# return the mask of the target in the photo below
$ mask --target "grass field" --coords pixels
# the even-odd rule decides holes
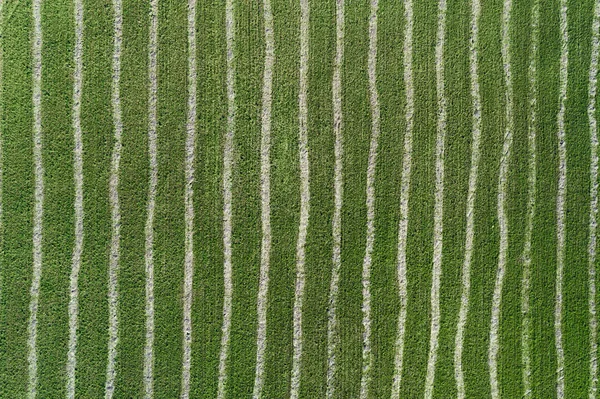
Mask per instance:
[[[0,398],[328,398],[529,398],[598,398],[597,244],[599,164],[597,93],[600,49],[600,0],[264,0],[150,1],[117,0],[0,0]]]

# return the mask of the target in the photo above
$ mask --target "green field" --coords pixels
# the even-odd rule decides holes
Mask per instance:
[[[597,77],[600,48],[600,0],[265,0],[151,1],[115,0],[0,0],[0,398],[266,398],[374,398],[582,398],[597,399],[598,393],[597,247],[598,187]]]

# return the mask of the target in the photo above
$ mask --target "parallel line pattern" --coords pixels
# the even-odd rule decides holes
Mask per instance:
[[[42,98],[42,29],[41,12],[42,0],[34,0],[32,9],[34,30],[32,44],[33,72],[33,97],[32,95],[34,121],[33,126],[33,148],[35,183],[34,196],[35,200],[33,220],[33,272],[30,293],[28,332],[28,399],[34,399],[37,394],[38,373],[37,354],[37,317],[42,269],[42,234],[44,194],[44,173],[42,154],[43,139],[41,102]]]
[[[300,198],[300,218],[296,251],[296,278],[293,311],[293,351],[290,399],[298,399],[300,391],[301,371],[302,364],[301,360],[303,347],[302,312],[304,296],[305,278],[305,247],[309,222],[310,200],[309,171],[308,142],[308,106],[307,102],[308,90],[309,44],[309,0],[300,0],[301,15],[300,20],[300,41],[299,92],[299,158],[301,187]]]
[[[405,29],[404,33],[403,56],[404,78],[406,97],[406,106],[405,110],[406,128],[404,139],[404,149],[402,165],[400,204],[400,214],[397,253],[397,274],[400,305],[395,346],[394,370],[391,395],[391,399],[399,399],[404,358],[404,342],[407,311],[407,264],[406,260],[408,227],[410,182],[411,182],[412,152],[412,139],[414,123],[414,95],[413,72],[413,0],[404,0]]]
[[[479,21],[481,10],[480,0],[471,0],[471,21],[470,56],[469,60],[472,104],[472,129],[471,162],[468,191],[467,195],[465,252],[462,270],[462,286],[461,301],[455,339],[454,366],[454,373],[457,386],[457,398],[462,399],[466,398],[464,375],[462,364],[462,358],[465,330],[469,308],[471,264],[473,255],[475,230],[474,221],[474,209],[475,205],[480,152],[482,116],[481,115],[482,109],[478,70],[478,43]]]
[[[75,212],[75,243],[72,258],[72,266],[70,278],[69,325],[69,338],[67,358],[67,380],[66,393],[68,399],[75,399],[76,358],[79,299],[78,281],[83,249],[84,228],[83,179],[83,148],[81,122],[81,103],[83,76],[83,37],[84,33],[83,14],[83,0],[74,0],[75,26],[74,70],[73,77],[74,84],[73,89],[72,121],[74,133],[74,166],[75,200],[74,204]]]
[[[567,184],[567,162],[565,118],[568,76],[568,23],[567,19],[568,5],[568,0],[560,0],[560,23],[561,43],[559,83],[559,109],[557,119],[558,129],[557,133],[559,162],[558,169],[558,187],[556,209],[557,233],[557,252],[556,285],[555,312],[554,316],[555,342],[557,361],[556,391],[558,399],[564,399],[564,387],[565,361],[562,328],[563,298],[563,280],[565,257],[566,230],[565,225],[565,208]]]
[[[333,118],[333,126],[335,138],[334,151],[335,160],[334,175],[334,211],[332,225],[333,244],[332,267],[332,272],[329,295],[327,335],[328,351],[327,385],[326,398],[330,399],[334,398],[337,371],[336,354],[339,338],[337,308],[341,263],[342,214],[343,196],[343,156],[342,85],[342,70],[344,50],[344,26],[345,22],[344,11],[344,0],[336,0],[336,52],[334,60],[334,67],[332,84]]]
[[[531,334],[532,330],[530,314],[530,290],[531,268],[531,254],[533,227],[535,214],[537,171],[537,152],[536,148],[537,118],[537,61],[539,42],[539,0],[535,0],[532,7],[531,32],[531,43],[528,75],[530,88],[529,93],[529,108],[528,147],[529,151],[528,182],[527,216],[524,247],[522,254],[523,264],[521,298],[522,328],[521,335],[523,395],[524,399],[528,399],[532,396],[531,373]]]
[[[443,218],[444,196],[444,166],[445,141],[447,118],[447,101],[445,96],[444,55],[446,32],[446,15],[447,7],[446,0],[440,0],[438,4],[438,26],[435,52],[436,68],[436,85],[438,109],[436,144],[436,171],[434,216],[433,259],[431,296],[431,321],[429,351],[425,384],[425,398],[433,398],[437,353],[439,345],[438,338],[440,330],[441,315],[440,304],[440,289],[442,270],[443,244]]]
[[[150,171],[147,206],[147,217],[145,229],[145,261],[146,283],[145,289],[146,293],[146,340],[144,350],[144,365],[143,372],[145,399],[151,399],[154,394],[154,375],[153,371],[154,365],[154,330],[155,326],[154,315],[154,259],[153,255],[154,245],[154,217],[156,202],[156,195],[158,180],[157,139],[157,114],[158,90],[157,86],[158,80],[158,68],[157,64],[158,52],[158,0],[150,0],[150,21],[148,55],[148,79],[149,83],[148,96],[148,142],[149,164]]]
[[[274,26],[270,0],[263,0],[265,47],[265,59],[263,81],[261,144],[261,209],[262,229],[261,260],[257,308],[258,317],[256,367],[253,394],[253,399],[261,399],[262,391],[264,381],[265,357],[267,346],[267,329],[268,293],[271,245],[270,173],[271,119],[273,66],[275,59]]]
[[[197,85],[196,42],[196,0],[188,0],[187,16],[188,20],[188,64],[187,89],[188,93],[187,106],[185,168],[185,192],[184,196],[185,220],[185,246],[183,300],[183,351],[181,399],[189,399],[190,387],[192,352],[192,315],[193,293],[194,261],[194,248],[193,244],[194,232],[194,203],[193,199],[194,193],[196,151]]]

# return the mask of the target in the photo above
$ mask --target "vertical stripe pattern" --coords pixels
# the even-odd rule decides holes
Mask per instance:
[[[562,328],[563,300],[563,277],[564,271],[566,234],[565,227],[565,208],[567,184],[567,162],[565,118],[568,76],[568,41],[567,0],[560,0],[560,25],[561,41],[559,85],[559,107],[557,119],[558,129],[557,133],[559,162],[558,169],[558,187],[556,209],[557,231],[557,255],[555,312],[554,317],[555,341],[557,360],[556,392],[558,399],[564,399],[564,388],[565,361]]]
[[[471,266],[474,243],[474,213],[480,153],[481,119],[482,110],[478,70],[478,43],[479,21],[481,6],[479,0],[471,0],[471,22],[470,57],[469,61],[470,67],[471,92],[472,102],[472,129],[471,162],[467,198],[465,251],[462,269],[462,286],[461,301],[455,339],[454,366],[454,371],[457,388],[457,398],[465,399],[465,385],[462,359],[464,336],[469,307]]]
[[[158,0],[152,0],[150,4],[150,22],[148,56],[148,79],[149,83],[148,96],[148,148],[150,173],[147,206],[147,217],[145,229],[145,237],[146,301],[146,340],[144,350],[144,385],[145,397],[149,399],[153,397],[154,391],[153,380],[154,352],[153,354],[154,338],[154,259],[153,255],[154,245],[154,215],[156,203],[156,193],[158,181],[157,136],[157,107],[158,97],[157,93],[158,69],[157,65],[158,51]]]
[[[258,317],[256,367],[253,398],[258,399],[262,397],[262,389],[264,381],[265,357],[267,346],[267,314],[268,308],[267,300],[269,277],[269,271],[271,247],[270,173],[271,119],[272,91],[273,67],[275,58],[273,17],[270,0],[263,0],[264,13],[265,59],[263,79],[263,98],[261,138],[261,209],[262,229],[261,262],[257,309]]]
[[[406,260],[407,246],[409,200],[412,160],[412,139],[414,123],[414,95],[413,72],[413,0],[404,0],[405,12],[405,24],[403,51],[404,80],[406,95],[406,106],[405,110],[406,128],[404,139],[404,151],[402,165],[400,208],[400,215],[397,252],[397,274],[400,305],[395,346],[394,369],[391,397],[393,399],[399,399],[404,359],[404,343],[407,308],[407,264]]]
[[[344,0],[336,0],[336,52],[334,60],[334,67],[332,85],[333,109],[333,125],[335,138],[334,153],[335,158],[334,181],[334,212],[332,226],[333,241],[332,272],[329,296],[327,335],[328,350],[327,387],[326,395],[327,399],[334,398],[337,371],[336,352],[339,341],[337,308],[339,284],[341,268],[341,246],[342,232],[341,234],[343,195],[343,155],[342,102],[342,70],[344,50],[344,6]]]
[[[521,298],[522,327],[521,336],[523,395],[527,399],[532,397],[531,372],[531,337],[530,298],[531,258],[532,237],[535,213],[537,173],[536,135],[537,131],[537,61],[539,41],[539,0],[535,0],[532,7],[531,28],[531,44],[528,74],[530,87],[529,92],[529,108],[528,147],[529,151],[528,184],[527,217],[524,248],[522,254],[523,264]]]
[[[226,15],[225,28],[226,32],[227,94],[228,111],[226,132],[224,143],[223,168],[223,234],[224,256],[224,284],[223,317],[221,344],[219,359],[219,376],[217,398],[224,399],[226,393],[227,371],[227,360],[229,351],[232,309],[233,283],[232,278],[232,193],[233,143],[235,128],[235,86],[234,41],[235,35],[234,0],[226,0]]]
[[[197,112],[196,108],[197,94],[196,35],[196,0],[188,0],[188,74],[187,78],[188,88],[187,116],[186,127],[185,182],[184,207],[185,211],[185,245],[183,299],[183,353],[181,399],[189,399],[190,387],[190,376],[192,357],[192,314],[193,292],[194,260],[194,249],[193,245],[194,231],[194,203],[193,199],[194,193],[193,187],[195,180],[195,168],[196,154],[195,150],[196,138],[196,124]]]
[[[434,385],[437,354],[439,344],[438,339],[440,328],[441,313],[440,306],[440,289],[442,269],[443,243],[443,217],[444,195],[444,163],[447,105],[445,94],[444,67],[444,57],[446,30],[446,11],[447,7],[446,0],[440,0],[438,4],[438,27],[435,53],[436,65],[436,84],[438,108],[436,147],[436,169],[434,217],[434,234],[432,282],[431,295],[431,321],[429,351],[425,387],[425,398],[432,398]]]
[[[42,234],[44,191],[44,172],[42,156],[43,135],[42,128],[42,33],[41,12],[42,0],[33,0],[33,18],[34,32],[32,43],[33,73],[33,144],[35,187],[34,195],[35,201],[33,219],[33,273],[30,294],[28,333],[28,369],[29,373],[28,386],[28,399],[34,399],[37,394],[38,371],[37,358],[37,314],[39,302],[39,295],[42,272]]]
[[[83,226],[84,211],[83,198],[83,150],[82,133],[80,117],[83,74],[83,16],[83,2],[79,0],[74,0],[75,22],[74,76],[72,120],[74,132],[74,151],[75,211],[75,243],[72,258],[72,267],[70,279],[69,324],[69,339],[67,359],[67,398],[74,399],[75,395],[76,352],[79,303],[78,294],[79,296],[78,282],[83,246],[84,231]]]
[[[588,106],[588,115],[590,131],[590,147],[591,151],[590,172],[590,210],[588,251],[589,269],[589,300],[590,356],[589,365],[590,369],[589,399],[595,399],[597,395],[598,375],[597,355],[598,349],[598,325],[596,303],[596,253],[597,231],[598,199],[598,145],[596,107],[598,61],[600,46],[599,34],[600,28],[600,1],[595,1],[594,16],[592,28],[592,45],[589,75],[588,92],[589,101]]]
[[[305,275],[305,247],[308,229],[310,201],[309,172],[308,141],[308,79],[309,45],[309,0],[300,0],[301,15],[300,22],[300,34],[299,107],[299,156],[301,187],[300,198],[300,218],[296,251],[296,276],[293,312],[293,353],[290,398],[295,399],[299,398],[301,371],[301,362],[303,341],[302,330],[302,310],[304,297]]]

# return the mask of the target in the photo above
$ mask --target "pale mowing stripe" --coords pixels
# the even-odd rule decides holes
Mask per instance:
[[[42,80],[42,36],[41,13],[42,0],[33,0],[33,9],[34,34],[32,44],[33,70],[33,93],[32,97],[34,122],[33,127],[33,144],[35,187],[34,195],[35,199],[33,222],[33,272],[30,296],[28,330],[28,370],[29,374],[28,385],[28,397],[32,399],[36,398],[38,377],[37,366],[37,317],[42,269],[42,235],[44,192],[44,172],[42,154],[43,139],[41,106],[42,94],[41,90]]]
[[[148,99],[148,141],[149,163],[150,170],[147,207],[147,218],[145,228],[145,258],[146,284],[145,288],[146,294],[146,340],[144,350],[144,363],[143,374],[145,397],[149,399],[153,397],[154,392],[153,383],[153,370],[154,356],[153,352],[154,334],[154,260],[153,256],[154,234],[154,216],[156,201],[156,194],[158,179],[157,142],[157,84],[158,26],[158,0],[151,0],[148,57],[148,78],[149,82]]]
[[[532,9],[530,62],[528,71],[530,88],[529,111],[528,146],[529,150],[528,185],[527,216],[524,249],[522,254],[523,266],[521,298],[522,328],[521,336],[522,344],[522,358],[523,370],[522,374],[523,384],[523,397],[527,399],[532,397],[531,382],[531,337],[530,300],[531,252],[533,225],[535,214],[536,187],[537,175],[536,151],[537,91],[537,62],[539,39],[539,0],[535,0]]]
[[[105,389],[105,399],[111,399],[114,393],[116,374],[115,364],[117,355],[118,333],[118,275],[120,252],[120,233],[121,223],[120,204],[118,191],[120,162],[121,157],[123,124],[120,97],[121,52],[122,40],[122,5],[121,0],[113,0],[113,36],[112,79],[111,91],[112,113],[114,133],[114,144],[111,162],[111,171],[109,183],[109,198],[111,209],[111,237],[108,284],[109,325],[108,356]]]
[[[273,17],[270,0],[263,0],[264,18],[265,50],[265,59],[263,81],[263,98],[261,137],[261,210],[262,228],[261,261],[259,285],[257,304],[258,321],[257,334],[257,346],[255,379],[253,393],[253,398],[257,399],[261,398],[264,380],[265,356],[267,345],[267,325],[269,269],[270,264],[271,242],[270,175],[270,150],[272,91],[273,66],[275,58]]]
[[[506,90],[505,94],[506,104],[506,126],[503,147],[500,162],[497,201],[497,210],[500,235],[499,252],[495,287],[493,292],[488,355],[488,362],[490,377],[491,393],[492,399],[500,399],[497,358],[500,344],[499,343],[500,317],[503,284],[507,261],[507,255],[509,243],[509,227],[506,212],[506,202],[508,178],[508,171],[510,162],[513,138],[514,123],[513,112],[513,91],[511,69],[510,46],[510,26],[512,6],[512,0],[505,0],[503,9],[502,32],[502,57]]]
[[[4,235],[3,193],[3,134],[4,126],[0,121],[0,246],[2,246]],[[0,38],[0,98],[4,98],[3,79],[3,48],[4,44],[2,38]],[[0,0],[0,32],[4,32],[4,0]],[[2,303],[2,296],[4,279],[3,270],[0,270],[0,303]],[[0,115],[3,114],[4,108],[2,103],[0,101]]]
[[[588,393],[590,399],[595,399],[597,395],[598,375],[597,355],[598,349],[597,337],[598,333],[598,326],[596,306],[596,252],[597,230],[598,200],[598,146],[596,108],[598,62],[600,42],[599,38],[600,24],[600,0],[595,3],[592,31],[592,45],[589,75],[589,93],[588,114],[590,130],[590,146],[591,152],[590,175],[590,210],[588,256],[589,262],[589,293],[590,353],[590,383]]]
[[[83,192],[83,148],[81,122],[80,118],[81,110],[81,96],[83,76],[83,37],[84,33],[83,18],[84,9],[82,0],[74,0],[75,23],[74,74],[72,120],[74,132],[74,152],[75,212],[75,244],[72,259],[72,268],[70,278],[69,325],[69,338],[66,370],[67,374],[67,384],[66,388],[67,398],[74,399],[75,395],[76,360],[78,317],[79,304],[78,299],[78,281],[83,248],[84,228],[83,223],[84,215]]]
[[[226,393],[227,371],[227,360],[229,351],[232,309],[233,283],[232,278],[232,193],[233,143],[235,128],[235,74],[234,41],[235,35],[234,0],[226,0],[226,40],[227,88],[228,110],[227,125],[224,144],[223,169],[223,233],[224,255],[224,284],[223,317],[221,344],[219,359],[219,373],[217,399],[224,399]]]
[[[480,0],[471,0],[471,25],[470,54],[470,71],[472,106],[472,132],[471,165],[467,198],[465,252],[462,270],[462,287],[461,302],[455,339],[454,366],[454,372],[457,385],[457,399],[465,399],[465,386],[462,360],[464,333],[467,320],[469,305],[471,264],[474,244],[474,209],[476,197],[477,180],[480,154],[481,118],[482,109],[478,73],[478,28],[481,9]]]
[[[435,53],[436,65],[436,85],[438,109],[436,147],[436,174],[435,193],[433,263],[431,297],[431,321],[429,351],[425,387],[425,398],[433,398],[437,353],[439,345],[438,339],[440,328],[441,311],[440,306],[440,289],[442,269],[443,247],[443,218],[444,184],[444,159],[447,113],[447,101],[445,95],[444,68],[444,53],[446,33],[446,13],[447,7],[446,0],[440,0],[438,4],[438,27]]]
[[[412,0],[404,0],[406,22],[404,35],[403,54],[404,80],[406,95],[406,106],[405,110],[406,126],[404,141],[404,148],[401,183],[400,212],[397,255],[397,273],[400,303],[395,349],[394,370],[391,395],[391,399],[399,399],[403,364],[405,328],[407,311],[407,265],[406,260],[407,244],[409,200],[412,159],[412,138],[414,123],[414,108],[413,59],[413,4]]]
[[[299,397],[301,374],[301,361],[303,341],[302,332],[302,309],[304,296],[305,276],[305,248],[309,219],[310,198],[308,144],[308,106],[307,102],[308,82],[309,52],[309,0],[300,0],[301,13],[300,28],[299,109],[299,156],[301,187],[300,215],[299,230],[296,251],[296,273],[295,292],[293,310],[293,353],[290,398],[295,399]]]
[[[555,332],[555,344],[557,356],[557,375],[556,386],[558,399],[564,399],[564,371],[565,363],[562,331],[563,295],[563,274],[565,258],[564,250],[566,237],[565,226],[565,207],[567,183],[567,168],[566,135],[565,117],[567,90],[568,68],[568,27],[567,14],[568,0],[561,0],[560,7],[561,57],[560,55],[559,94],[558,128],[557,135],[558,140],[559,170],[557,200],[556,206],[557,228],[557,256],[555,318],[554,322]]]
[[[185,244],[183,310],[183,350],[181,398],[185,399],[189,398],[190,384],[190,374],[192,358],[192,314],[193,292],[194,257],[193,239],[194,235],[194,217],[193,186],[195,179],[195,169],[194,165],[196,160],[195,146],[196,140],[196,120],[197,112],[196,108],[197,96],[196,34],[196,0],[188,0],[188,73],[187,80],[188,100],[187,105],[185,171],[185,195],[184,199],[185,215]]]
[[[362,283],[363,302],[362,307],[363,317],[362,374],[360,395],[361,399],[366,399],[369,395],[369,387],[371,380],[371,371],[373,363],[373,357],[371,347],[371,272],[372,256],[375,238],[375,174],[380,132],[380,112],[376,80],[377,40],[377,22],[378,0],[371,0],[369,24],[369,38],[368,71],[371,114],[372,112],[372,130],[367,172],[366,204],[367,208],[367,232],[365,254],[363,262]]]
[[[328,348],[327,388],[326,395],[327,399],[334,398],[337,371],[336,358],[337,345],[339,341],[338,320],[336,310],[337,306],[341,263],[341,227],[342,219],[341,215],[343,200],[343,141],[342,118],[342,71],[344,47],[344,0],[336,0],[336,54],[334,60],[334,66],[332,86],[333,116],[333,126],[335,137],[334,154],[335,158],[334,181],[334,212],[332,226],[333,243],[332,272],[329,295],[327,339]]]

